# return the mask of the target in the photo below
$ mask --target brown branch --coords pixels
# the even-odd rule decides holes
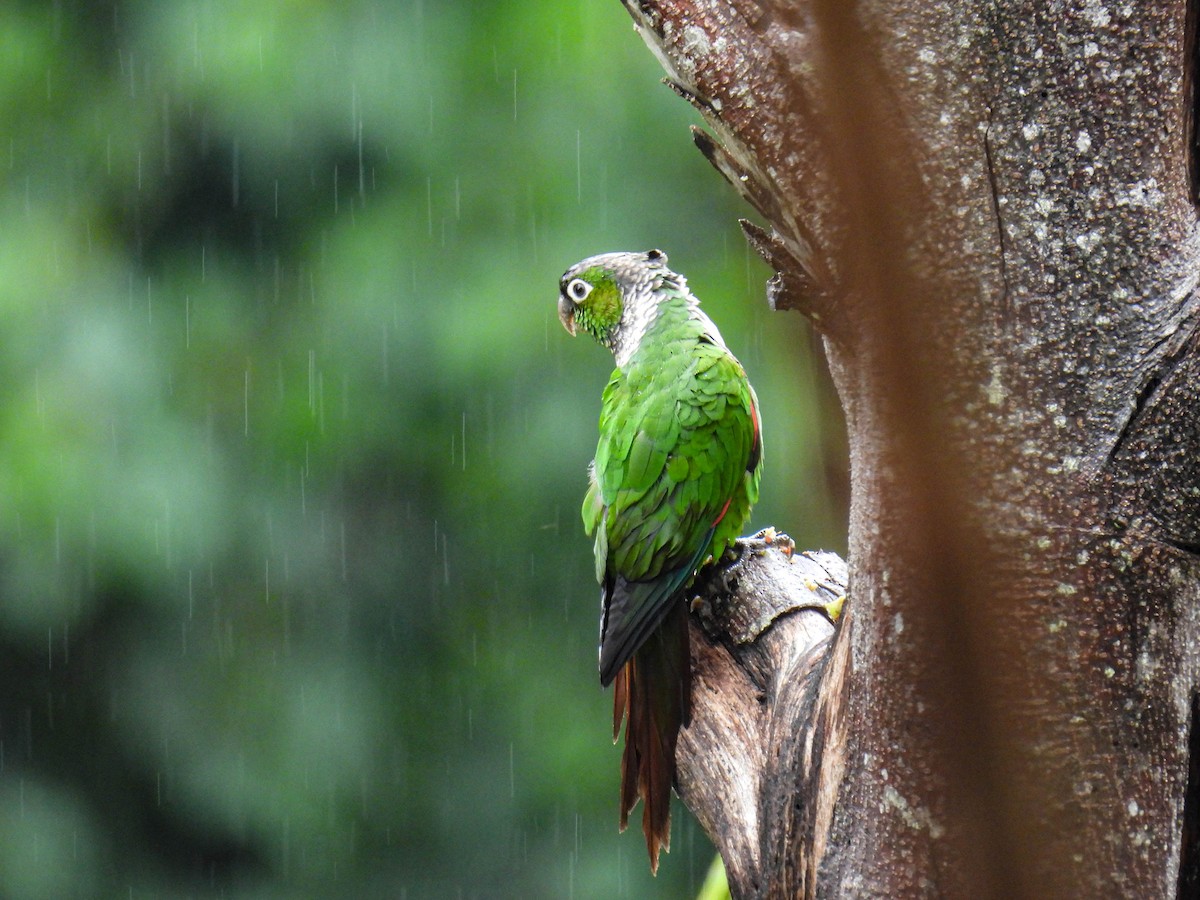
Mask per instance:
[[[807,779],[813,770],[812,746],[806,739],[815,709],[816,691],[834,629],[825,607],[845,594],[846,564],[832,552],[790,553],[779,538],[768,544],[758,537],[739,542],[737,560],[712,572],[701,586],[702,606],[692,621],[694,683],[692,725],[681,734],[678,752],[678,791],[719,849],[726,863],[728,877],[736,897],[780,896],[781,874],[794,864],[788,848],[794,831],[791,781]]]

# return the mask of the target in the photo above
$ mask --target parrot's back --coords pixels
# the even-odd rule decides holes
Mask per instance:
[[[595,537],[597,572],[602,588],[600,671],[602,685],[615,682],[614,741],[625,718],[626,745],[622,763],[622,828],[639,795],[645,800],[643,827],[654,867],[660,846],[669,847],[669,807],[677,733],[690,714],[690,660],[685,593],[697,570],[709,557],[716,559],[739,534],[757,497],[761,452],[756,400],[743,370],[708,319],[681,295],[677,303],[663,302],[624,371],[618,368],[605,391],[592,485],[584,505],[585,524]]]

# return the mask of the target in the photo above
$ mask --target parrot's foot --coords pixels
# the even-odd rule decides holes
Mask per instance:
[[[768,526],[753,535],[736,539],[733,549],[738,559],[745,553],[761,554],[772,548],[777,549],[790,559],[795,549],[795,541],[785,533]]]
[[[753,535],[737,539],[715,564],[699,573],[692,587],[691,609],[710,638],[736,647],[754,641],[779,617],[794,610],[808,610],[805,621],[819,628],[840,627],[846,611],[848,575],[844,561],[828,551],[796,551],[790,537],[773,529],[766,529]]]
[[[738,538],[722,552],[719,558],[707,557],[701,566],[693,588],[694,593],[689,605],[692,612],[699,613],[703,619],[712,616],[711,603],[732,595],[736,589],[739,572],[744,562],[755,557],[760,557],[772,550],[777,550],[790,560],[795,550],[795,542],[786,534],[770,526],[752,535]]]

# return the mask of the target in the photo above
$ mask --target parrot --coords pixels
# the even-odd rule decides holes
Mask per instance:
[[[599,254],[571,266],[559,280],[558,315],[570,336],[582,330],[613,353],[616,366],[602,395],[597,451],[590,466],[582,513],[585,531],[594,541],[595,574],[601,589],[599,668],[601,687],[614,686],[613,741],[617,743],[624,721],[625,743],[621,761],[620,828],[623,832],[640,798],[644,802],[642,824],[652,872],[657,872],[660,851],[670,845],[670,797],[675,777],[675,750],[679,731],[691,721],[691,664],[688,625],[688,589],[705,562],[718,559],[737,540],[758,497],[762,465],[762,440],[757,398],[744,370],[681,276],[667,268],[668,258],[661,250]]]

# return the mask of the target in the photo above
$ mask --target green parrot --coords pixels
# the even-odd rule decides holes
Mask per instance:
[[[611,351],[617,365],[603,394],[598,444],[581,513],[587,533],[594,538],[596,576],[601,586],[599,666],[602,687],[615,682],[613,741],[626,721],[619,822],[623,831],[639,797],[644,800],[643,825],[652,871],[657,871],[660,848],[669,850],[671,792],[674,780],[676,736],[690,718],[691,676],[686,593],[698,569],[709,559],[716,560],[741,532],[758,497],[762,449],[757,399],[744,371],[680,275],[670,270],[662,251],[608,253],[588,258],[568,269],[560,280],[559,317],[570,335],[582,329]]]

